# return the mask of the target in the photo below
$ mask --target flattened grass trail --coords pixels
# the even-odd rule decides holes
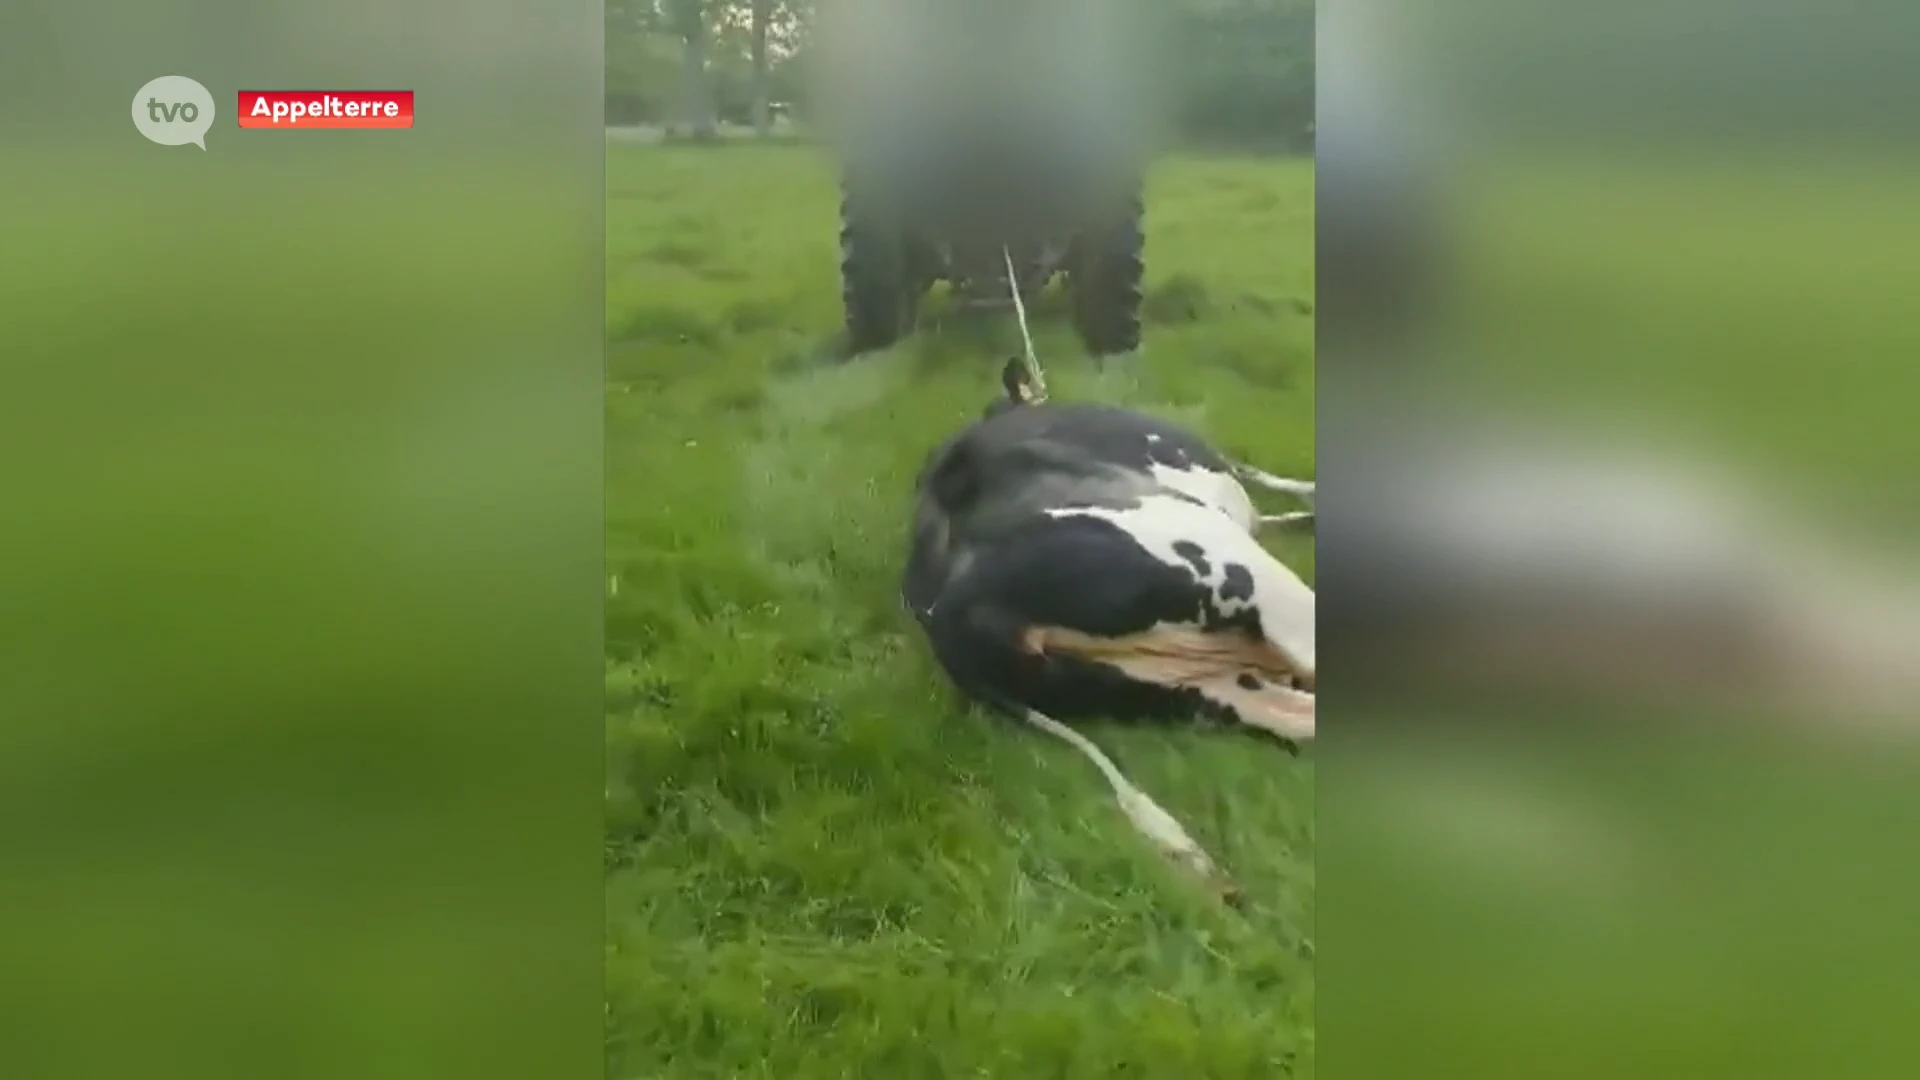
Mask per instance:
[[[927,449],[980,411],[1018,337],[1008,320],[968,321],[931,298],[919,334],[887,353],[838,364],[837,195],[827,161],[803,147],[608,145],[606,1050],[609,1078],[1250,1077],[1313,1074],[1314,764],[1236,733],[1102,727],[1091,732],[1133,778],[1177,815],[1248,891],[1249,910],[1230,913],[1163,864],[1125,824],[1095,770],[1068,748],[1037,733],[966,711],[940,677],[895,598],[913,477]],[[1312,166],[1302,160],[1181,159],[1158,165],[1149,182],[1147,350],[1095,371],[1048,296],[1036,309],[1036,339],[1055,398],[1097,398],[1145,408],[1198,425],[1229,450],[1282,474],[1313,476]],[[1310,537],[1275,549],[1311,582]]]

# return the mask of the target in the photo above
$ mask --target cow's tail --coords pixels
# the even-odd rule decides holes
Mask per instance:
[[[1237,891],[1224,880],[1208,855],[1171,814],[1130,782],[1101,750],[1081,733],[1037,711],[1026,709],[1020,712],[1027,723],[1071,745],[1096,766],[1109,783],[1120,807],[1134,827],[1165,855],[1202,878],[1230,900],[1238,899]]]

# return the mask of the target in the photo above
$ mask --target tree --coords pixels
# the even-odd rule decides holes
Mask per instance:
[[[804,116],[825,104],[813,101],[814,79],[839,70],[841,60],[826,51],[835,36],[833,0],[606,0],[606,111],[610,123],[670,123],[696,137],[712,137],[720,122],[749,123],[763,135],[771,130],[773,101],[793,102]],[[1114,109],[1149,115],[1153,127],[1169,117],[1175,139],[1266,145],[1311,145],[1314,104],[1314,0],[1102,0],[1088,8],[1099,17],[1126,20],[1127,57],[1113,67],[1134,82],[1104,101]],[[897,19],[922,20],[941,12],[970,24],[976,15],[989,41],[1003,20],[1012,29],[1057,0],[878,0]],[[1096,34],[1053,47],[1087,52],[1098,64]],[[840,14],[858,20],[873,13],[843,7]],[[935,32],[935,43],[951,36]]]
[[[768,33],[775,6],[775,0],[751,0],[751,43],[752,83],[751,96],[754,128],[759,135],[764,136],[770,132],[771,120],[769,105],[770,75],[768,48]]]
[[[1185,0],[1170,13],[1181,62],[1177,127],[1183,137],[1227,141],[1296,144],[1309,141],[1314,110],[1314,78],[1315,16],[1313,0]]]
[[[716,6],[713,0],[668,0],[672,28],[683,42],[682,119],[688,134],[697,139],[713,139],[717,133],[717,124],[707,70],[710,21]]]
[[[667,29],[661,0],[607,0],[605,7],[605,114],[608,123],[618,125],[657,123],[669,117],[674,106],[680,66],[680,49]]]

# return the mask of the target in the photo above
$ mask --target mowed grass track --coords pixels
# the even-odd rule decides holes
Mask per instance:
[[[1249,892],[1250,909],[1231,913],[1182,879],[1132,833],[1089,763],[1045,735],[967,711],[939,676],[895,596],[914,475],[926,451],[982,409],[1017,338],[1010,322],[966,320],[931,298],[919,334],[890,352],[843,364],[832,359],[839,314],[836,186],[828,162],[802,147],[608,147],[606,1052],[610,1078],[1227,1077],[1311,1076],[1313,1059],[1313,763],[1236,732],[1099,727],[1091,733],[1135,780],[1176,813]],[[1198,425],[1228,449],[1284,474],[1313,475],[1312,167],[1302,161],[1189,158],[1157,166],[1148,191],[1149,326],[1145,353],[1095,369],[1051,304],[1042,302],[1036,337],[1056,397],[1122,401]],[[1275,549],[1311,582],[1310,538]]]

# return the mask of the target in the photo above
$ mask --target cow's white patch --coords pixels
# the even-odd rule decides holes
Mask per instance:
[[[1290,568],[1268,553],[1239,522],[1210,504],[1203,506],[1172,495],[1151,495],[1132,508],[1062,507],[1046,511],[1052,517],[1086,516],[1110,521],[1127,533],[1154,558],[1206,583],[1213,592],[1216,604],[1225,615],[1249,609],[1257,611],[1265,638],[1302,674],[1315,672],[1315,594]],[[1224,597],[1228,566],[1243,566],[1252,578],[1251,598]],[[1189,544],[1200,549],[1208,573],[1201,575],[1177,547]]]
[[[1161,487],[1197,499],[1218,510],[1250,534],[1257,527],[1258,511],[1244,487],[1229,473],[1207,469],[1191,463],[1178,467],[1154,463],[1148,468],[1153,481]]]

